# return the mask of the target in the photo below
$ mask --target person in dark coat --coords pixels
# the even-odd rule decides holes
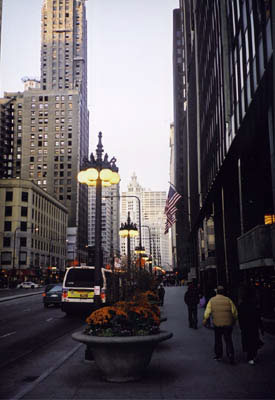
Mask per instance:
[[[192,328],[197,329],[197,324],[198,320],[197,315],[197,308],[200,300],[199,291],[195,283],[190,283],[184,297],[184,300],[188,308],[188,313],[189,327]]]
[[[250,365],[254,365],[258,350],[263,343],[260,339],[259,332],[260,330],[263,336],[264,333],[263,326],[260,314],[260,310],[257,306],[255,292],[253,288],[245,288],[243,298],[239,306],[239,323],[241,332],[243,351],[247,353],[247,360]]]
[[[160,306],[163,306],[164,302],[165,290],[163,283],[162,282],[159,286],[158,291],[158,295],[160,303]]]

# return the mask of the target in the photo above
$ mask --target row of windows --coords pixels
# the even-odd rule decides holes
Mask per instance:
[[[37,208],[42,209],[54,216],[56,222],[58,217],[61,217],[63,222],[67,221],[66,220],[66,216],[61,211],[57,209],[45,199],[42,199],[41,197],[34,194],[32,200],[32,204],[36,206]],[[12,217],[13,213],[13,206],[5,206],[5,217]],[[13,191],[6,191],[6,202],[10,202],[14,200],[14,195]],[[29,196],[28,192],[21,191],[21,202],[28,202]],[[28,217],[28,208],[22,205],[21,210],[21,217]],[[33,208],[32,208],[32,218],[40,219],[40,212],[38,216]],[[23,221],[21,223],[21,230],[23,231],[27,229],[27,223]],[[37,183],[39,185],[46,185],[48,181],[44,180],[38,180]],[[11,229],[11,222],[7,220],[7,228],[10,224]],[[67,179],[67,184],[71,184],[71,179]],[[45,224],[48,217],[44,216],[44,222]],[[67,176],[71,175],[71,171],[68,171]],[[71,188],[67,188],[68,192],[71,192]],[[42,172],[38,172],[37,175],[42,174]],[[42,165],[39,165],[39,168],[42,169]],[[71,164],[69,164],[69,165],[71,169]],[[60,171],[60,174],[64,172]],[[35,176],[31,176],[32,179]],[[58,173],[57,171],[55,177]]]
[[[44,138],[44,139],[48,139],[48,134],[44,134],[44,135],[40,132],[48,132],[48,127],[39,127],[38,130],[38,134],[36,135],[37,132],[36,127],[31,127],[31,131],[30,138],[32,140],[34,140],[36,136],[41,140]],[[56,139],[62,138],[63,140],[65,137],[65,127],[63,126],[56,126],[55,129],[56,132],[60,132],[61,130],[61,133],[56,133],[55,136]],[[68,138],[72,138],[72,130],[70,127],[68,134]],[[21,138],[19,142],[19,139],[16,144],[21,145]],[[20,133],[16,136],[19,138],[23,137],[22,136]]]
[[[38,250],[46,251],[50,251],[52,253],[66,254],[66,249],[62,246],[54,245],[54,244],[39,240],[31,238],[31,248],[34,248]],[[4,248],[11,248],[12,246],[13,241],[11,237],[4,237],[3,240],[3,244],[2,244]],[[19,240],[19,245],[20,249],[23,247],[27,247],[27,238],[25,237],[20,237]]]
[[[13,207],[11,206],[5,206],[5,216],[7,217],[11,217],[13,212]],[[28,207],[26,207],[22,206],[21,209],[21,217],[27,217],[28,215]]]
[[[231,120],[232,122],[232,129],[229,133],[228,142],[229,147],[251,102],[253,94],[257,90],[258,82],[264,74],[265,68],[272,54],[272,41],[270,17],[270,2],[261,3],[257,2],[254,3],[250,0],[247,2],[243,0],[241,9],[237,4],[237,10],[231,2],[231,8],[228,8],[228,16],[232,19],[234,28],[232,34],[233,47],[231,52],[230,63],[230,75],[231,93],[233,105]]]
[[[5,198],[6,202],[11,201],[13,201],[13,191],[6,191],[6,196]],[[21,201],[24,202],[28,202],[28,192],[26,192],[22,191],[21,194]]]
[[[30,147],[36,147],[34,146],[43,147],[47,147],[48,145],[48,141],[44,140],[38,140],[37,143],[35,141],[31,140],[30,143]],[[55,141],[54,145],[57,147],[62,146],[60,147],[68,146],[72,146],[72,141],[69,140],[68,142],[62,141]]]
[[[31,105],[31,108],[36,108],[38,106],[39,110],[40,109],[48,108],[48,103],[40,103],[37,105],[34,101]],[[59,108],[65,109],[65,104],[67,103],[56,103],[55,106],[56,109],[61,109]],[[68,103],[68,108],[71,109],[73,108],[73,104],[72,103]]]
[[[41,116],[40,115],[38,119],[34,116],[31,116],[31,124],[35,124],[38,121],[39,124],[48,124],[48,118],[41,118]],[[55,123],[58,124],[62,123],[64,124],[65,122],[72,123],[72,119],[71,117],[67,119],[63,118],[59,118],[59,114],[58,114],[55,120]],[[21,130],[23,126],[19,125],[17,127],[18,130]],[[72,130],[72,126],[69,126],[69,129]],[[47,117],[46,113],[43,117]]]

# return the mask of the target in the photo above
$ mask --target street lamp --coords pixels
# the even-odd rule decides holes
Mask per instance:
[[[121,227],[119,233],[120,236],[125,238],[126,236],[127,238],[127,268],[128,272],[130,272],[131,258],[130,239],[131,237],[135,237],[138,236],[138,230],[136,224],[132,223],[130,217],[130,212],[128,212],[128,216],[127,223],[121,224]]]
[[[118,173],[118,168],[116,165],[116,158],[113,157],[109,162],[108,158],[108,154],[106,153],[103,160],[102,155],[104,151],[103,146],[101,141],[103,133],[99,132],[98,137],[98,142],[96,152],[96,160],[92,152],[89,161],[86,157],[83,161],[82,169],[78,174],[77,178],[79,182],[88,186],[96,186],[96,204],[95,227],[95,298],[94,298],[96,306],[100,306],[101,302],[100,294],[101,274],[102,263],[101,256],[102,251],[101,246],[102,239],[101,234],[101,230],[102,186],[107,187],[120,182],[120,177]]]

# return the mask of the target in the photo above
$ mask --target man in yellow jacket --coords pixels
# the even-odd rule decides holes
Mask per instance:
[[[234,348],[232,340],[232,335],[233,327],[235,323],[238,318],[238,315],[236,307],[230,298],[225,296],[225,291],[223,286],[217,286],[217,294],[209,300],[204,313],[203,325],[206,325],[208,320],[211,314],[213,320],[215,339],[215,343],[214,347],[215,355],[214,359],[220,361],[222,357],[223,353],[223,344],[222,339],[223,337],[226,345],[226,352],[231,364],[234,364]]]

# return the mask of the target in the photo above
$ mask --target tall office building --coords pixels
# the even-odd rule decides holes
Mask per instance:
[[[261,294],[273,286],[273,291],[270,295],[269,305],[274,308],[275,302],[275,254],[271,244],[274,239],[275,170],[274,153],[274,67],[272,37],[272,22],[275,18],[271,0],[214,0],[210,3],[202,0],[180,0],[180,8],[176,10],[178,34],[182,42],[183,56],[181,62],[184,84],[178,81],[174,88],[176,96],[179,92],[182,98],[186,97],[186,105],[183,110],[175,105],[175,117],[183,122],[180,138],[183,142],[183,147],[177,147],[177,128],[175,135],[175,157],[187,161],[180,166],[183,172],[180,183],[183,189],[184,201],[187,205],[188,219],[178,218],[177,225],[187,229],[188,237],[181,236],[178,240],[188,240],[190,251],[190,266],[196,266],[196,276],[205,287],[220,283],[226,286],[235,296],[239,283],[254,283]],[[174,51],[178,50],[174,42]]]
[[[77,174],[81,168],[82,159],[88,156],[89,140],[89,116],[87,106],[87,28],[85,4],[85,0],[44,0],[42,8],[41,41],[41,76],[39,89],[37,80],[29,79],[25,83],[26,90],[22,93],[5,93],[2,108],[7,109],[12,102],[13,125],[10,130],[12,140],[10,154],[2,161],[1,166],[6,163],[9,169],[5,176],[31,180],[63,204],[68,210],[68,236],[76,258],[80,261],[84,261],[87,243],[87,188],[77,182]]]
[[[129,211],[131,220],[131,221],[137,224],[138,228],[141,221],[142,241],[142,246],[145,247],[146,254],[150,255],[150,249],[156,264],[161,264],[165,269],[170,269],[172,264],[170,240],[169,235],[165,235],[164,232],[166,219],[164,212],[167,195],[165,191],[154,191],[145,189],[138,183],[136,174],[133,175],[129,184],[127,192],[122,192],[121,211],[121,221],[126,223]],[[121,241],[121,255],[126,254],[126,242]],[[132,249],[139,244],[139,238],[131,239],[132,245]]]
[[[62,146],[64,141],[65,150],[71,146],[71,153],[66,161],[61,153],[55,155],[55,172],[60,171],[53,177],[54,191],[61,201],[65,201],[69,211],[69,229],[71,234],[75,229],[77,233],[75,239],[76,250],[79,259],[83,258],[87,241],[87,188],[83,185],[78,184],[76,176],[80,168],[83,158],[88,156],[89,140],[89,115],[87,105],[87,28],[85,0],[44,0],[42,9],[41,34],[41,90],[46,91],[53,91],[56,98],[55,111],[55,147]],[[61,169],[67,165],[71,165],[72,173],[66,176],[66,170]],[[57,154],[58,149],[54,148]]]

